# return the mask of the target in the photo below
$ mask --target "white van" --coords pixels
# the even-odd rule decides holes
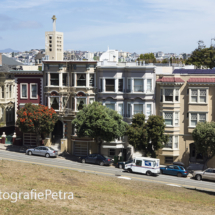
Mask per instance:
[[[153,174],[159,174],[160,172],[160,159],[157,159],[145,157],[138,157],[134,158],[132,163],[129,163],[125,165],[125,170],[126,170],[131,173],[132,172],[142,173],[147,175],[149,176]]]

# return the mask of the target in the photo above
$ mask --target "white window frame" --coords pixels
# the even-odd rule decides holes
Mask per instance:
[[[145,113],[144,113],[147,119],[150,115],[153,115],[153,103],[151,102],[146,102],[145,105]],[[151,113],[148,117],[147,113],[147,105],[151,105]]]
[[[163,150],[179,150],[179,135],[177,134],[173,135],[168,135],[172,137],[172,147],[170,148],[167,147],[167,148],[164,146]],[[178,143],[178,147],[176,148],[175,146],[176,140],[176,138],[178,142],[176,143]]]
[[[20,98],[23,99],[28,99],[28,88],[28,83],[20,83]],[[27,97],[22,97],[22,87],[23,85],[27,86],[26,88],[27,92]]]
[[[164,95],[161,95],[163,99],[163,101],[161,102],[166,103],[180,103],[180,88],[178,87],[163,87],[161,88],[160,89],[160,95],[161,93],[161,89],[163,94]],[[172,89],[173,91],[173,101],[166,101],[165,98],[165,90],[168,89]],[[175,101],[176,94],[176,90],[178,90],[179,94],[178,95],[178,101]]]
[[[122,102],[117,102],[117,111],[123,118],[124,114],[124,103]],[[119,105],[121,105],[122,103],[122,116],[119,112]]]
[[[208,120],[208,112],[189,112],[189,126],[190,128],[194,128],[197,126],[192,126],[191,123],[191,114],[197,114],[197,125],[199,121],[199,115],[201,114],[205,114],[206,116],[206,123]]]
[[[60,76],[62,75],[62,73],[54,72],[49,72],[49,86],[54,87],[59,87],[61,85],[62,87],[61,82],[60,78],[61,80]],[[58,74],[59,82],[59,84],[57,85],[51,85],[51,75],[54,74]]]
[[[30,99],[38,99],[38,87],[38,83],[30,83]],[[37,91],[36,95],[37,95],[36,97],[32,97],[32,85],[36,85],[36,89]]]
[[[132,88],[132,92],[135,93],[145,93],[146,92],[145,89],[145,79],[143,78],[138,78],[140,77],[136,78],[132,78],[131,82],[133,82],[133,84],[131,83]],[[134,87],[135,85],[134,84],[135,80],[142,80],[142,85],[143,83],[142,88],[142,92],[134,91]]]
[[[134,105],[142,105],[143,109],[143,114],[145,114],[145,103],[140,103],[134,102],[132,106],[132,118],[135,114],[134,113]]]
[[[153,81],[152,80],[154,79],[150,78],[147,78],[146,80],[146,92],[150,92],[149,93],[154,91],[152,90],[153,88]],[[148,80],[151,80],[151,89],[149,90],[147,89],[148,87]]]
[[[118,110],[117,102],[111,102],[107,101],[102,105],[106,106],[108,104],[114,104],[114,109],[115,111]]]
[[[194,87],[190,87],[189,90],[189,103],[192,104],[208,104],[208,89],[210,88],[202,87],[197,87],[199,88]],[[200,102],[200,90],[206,90],[206,102]],[[197,102],[192,102],[191,97],[192,95],[191,94],[192,90],[197,90]]]
[[[172,113],[173,113],[173,117],[172,121],[173,121],[172,125],[166,125],[166,127],[179,127],[180,125],[180,111],[163,111],[162,114],[164,121],[165,119],[165,113],[169,113],[167,112]],[[174,125],[176,124],[175,121],[176,120],[175,117],[175,113],[178,113],[178,125]]]

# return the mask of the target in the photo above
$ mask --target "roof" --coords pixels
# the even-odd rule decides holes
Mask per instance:
[[[45,54],[38,53],[35,57],[35,61],[37,59],[41,59],[46,56],[45,55]]]
[[[215,74],[215,69],[175,69],[173,72],[173,74]]]
[[[215,83],[215,78],[191,78],[186,82],[191,83]]]
[[[183,81],[182,79],[178,77],[174,77],[166,78],[168,77],[163,77],[158,79],[157,78],[156,82],[164,82],[179,83],[184,83],[184,79]]]
[[[2,55],[2,64],[4,64],[10,66],[23,65],[23,63],[18,62],[15,60],[4,55]]]

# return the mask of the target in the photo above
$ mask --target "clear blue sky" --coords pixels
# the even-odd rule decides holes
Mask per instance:
[[[211,38],[215,36],[215,23],[214,18],[215,0],[112,0],[0,0],[0,49],[10,48],[22,51],[34,48],[44,48],[45,44],[45,31],[52,31],[52,22],[51,17],[56,14],[57,20],[57,31],[64,32],[64,49],[95,51],[105,51],[108,46],[112,49],[141,53],[159,51],[180,53],[185,52],[190,53],[197,47],[197,43],[200,39],[204,41],[206,45],[210,45]]]

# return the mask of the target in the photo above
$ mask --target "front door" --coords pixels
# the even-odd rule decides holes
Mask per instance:
[[[205,171],[202,176],[203,179],[212,180],[213,180],[213,170],[212,169],[209,169],[205,170]]]
[[[55,125],[54,129],[52,133],[52,144],[60,144],[60,141],[63,137],[63,124],[59,119]]]
[[[47,152],[47,148],[45,147],[39,147],[41,148],[40,151],[40,155],[45,156],[46,152]]]
[[[40,148],[42,147],[36,147],[35,149],[34,147],[33,154],[38,155],[40,155]]]
[[[132,167],[132,171],[135,172],[143,173],[142,172],[142,168],[143,170],[142,165],[142,160],[136,160],[135,164],[136,165]]]

